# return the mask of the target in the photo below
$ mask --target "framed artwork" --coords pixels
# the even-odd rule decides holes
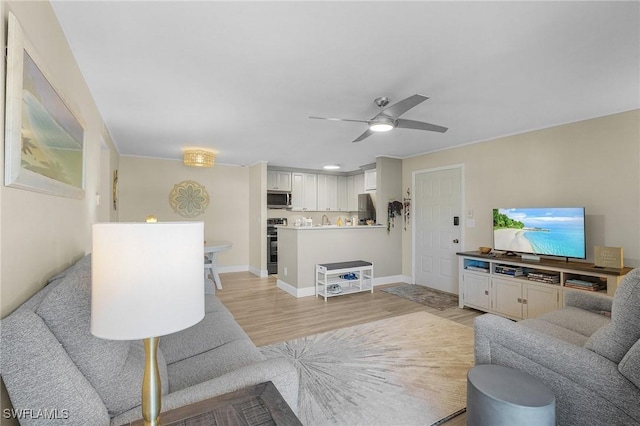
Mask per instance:
[[[15,16],[9,12],[7,66],[5,135],[5,185],[18,188],[67,197],[84,198],[85,162],[84,128],[80,121],[51,82],[40,58],[23,31]]]

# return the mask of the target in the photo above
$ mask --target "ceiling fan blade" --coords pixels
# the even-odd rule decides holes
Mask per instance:
[[[430,98],[419,94],[416,94],[396,103],[393,105],[383,110],[385,114],[390,116],[393,118],[397,118],[409,110]]]
[[[335,118],[319,117],[313,116],[309,116],[310,119],[317,119],[335,121],[355,122],[359,122],[368,123],[368,120],[349,119]]]
[[[375,133],[369,129],[368,128],[365,132],[353,141],[351,142],[357,142],[361,141]]]
[[[403,128],[423,130],[438,132],[442,133],[447,132],[448,128],[424,122],[417,121],[404,119],[396,119],[396,128]]]

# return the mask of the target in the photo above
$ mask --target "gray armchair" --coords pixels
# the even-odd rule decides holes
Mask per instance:
[[[538,378],[554,392],[557,402],[557,424],[562,426],[569,425],[640,425],[640,269],[635,269],[625,276],[613,298],[583,291],[572,291],[565,294],[566,307],[533,319],[516,322],[490,314],[483,315],[475,320],[475,364],[498,364],[524,371]]]

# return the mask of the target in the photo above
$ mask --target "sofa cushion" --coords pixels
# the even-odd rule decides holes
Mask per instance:
[[[577,307],[567,306],[567,307],[541,315],[538,319],[548,322],[577,333],[585,337],[584,341],[600,328],[610,323],[610,317],[599,313],[578,308]],[[585,345],[583,341],[582,346]]]
[[[202,353],[172,364],[168,365],[169,384],[171,393],[207,381],[243,367],[266,359],[262,354],[248,338],[233,341],[206,352]]]
[[[57,410],[60,416],[68,416],[68,421],[60,420],[59,424],[80,424],[79,419],[86,425],[109,425],[109,416],[106,408],[97,392],[77,368],[40,317],[28,309],[19,309],[0,321],[1,374],[15,410],[44,409]],[[53,423],[28,417],[21,420],[21,424],[36,424]]]
[[[62,345],[77,367],[94,387],[102,399],[110,415],[112,416],[141,404],[141,393],[145,356],[142,342],[106,340],[93,336],[90,331],[90,302],[91,262],[90,256],[85,256],[67,275],[62,282],[45,297],[36,312],[43,320]],[[158,361],[162,384],[162,393],[166,394],[168,390],[168,381],[164,356],[159,352]]]
[[[640,339],[640,268],[636,268],[627,274],[621,282],[614,296],[612,306],[611,323],[595,332],[588,340],[585,346],[589,349],[609,359],[614,362],[619,363],[632,346]]]
[[[534,319],[529,319],[518,322],[518,324],[534,330],[540,331],[546,335],[552,336],[569,343],[579,346],[583,346],[588,338],[584,335],[568,329],[559,325],[536,318]]]
[[[246,334],[235,321],[230,313],[226,312],[226,307],[224,311],[211,312],[206,314],[203,320],[193,326],[181,331],[160,337],[160,346],[164,354],[167,363],[171,364],[208,351],[233,341],[243,339],[248,339]]]
[[[205,313],[216,312],[225,312],[231,315],[227,308],[220,301],[215,295],[205,294]]]
[[[624,376],[636,386],[640,389],[640,341],[639,339],[625,355],[619,364],[618,369],[623,376]]]

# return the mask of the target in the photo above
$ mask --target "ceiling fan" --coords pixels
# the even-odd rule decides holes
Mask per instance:
[[[443,133],[447,131],[448,128],[424,122],[398,118],[403,114],[429,98],[419,94],[415,94],[386,108],[390,101],[389,97],[380,97],[375,99],[374,103],[380,108],[380,112],[370,120],[347,119],[310,116],[311,119],[319,119],[337,121],[360,122],[366,123],[370,126],[365,132],[352,142],[359,142],[377,132],[384,132],[392,130],[394,128],[404,128],[431,131]]]

